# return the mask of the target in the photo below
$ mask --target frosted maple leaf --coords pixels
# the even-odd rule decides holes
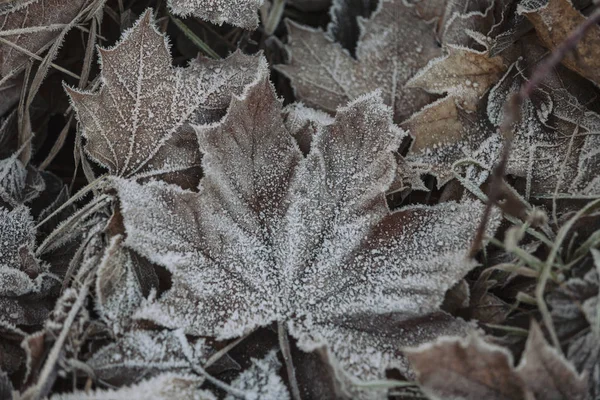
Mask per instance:
[[[258,10],[264,0],[169,0],[168,4],[173,13],[178,15],[185,16],[193,15],[204,20],[220,25],[225,22],[237,26],[248,29],[256,29],[258,26]]]
[[[356,60],[340,44],[333,41],[332,37],[339,36],[338,26],[344,18],[338,14],[326,33],[316,29],[288,22],[290,63],[286,65],[277,65],[276,68],[290,78],[298,99],[327,111],[334,112],[340,106],[355,98],[378,88],[382,90],[387,104],[393,107],[397,121],[404,119],[431,101],[434,97],[419,88],[407,88],[405,82],[430,60],[441,55],[441,50],[436,41],[433,23],[424,21],[416,14],[417,10],[402,0],[382,0],[370,19],[358,19],[361,32],[356,49]]]
[[[445,203],[433,207],[411,206],[390,214],[384,194],[394,179],[396,164],[393,152],[406,134],[392,123],[392,110],[386,106],[378,93],[362,96],[339,110],[333,122],[318,126],[306,158],[285,126],[281,106],[264,72],[241,96],[235,96],[226,117],[218,124],[195,127],[203,153],[204,176],[197,193],[158,181],[142,185],[131,180],[115,179],[126,231],[125,245],[172,272],[172,288],[161,297],[141,308],[134,317],[150,320],[167,327],[184,329],[188,334],[215,336],[219,339],[234,338],[276,321],[285,326],[306,352],[326,344],[348,372],[363,379],[383,378],[385,369],[392,366],[407,370],[399,351],[402,345],[416,344],[445,332],[465,333],[468,325],[439,311],[445,292],[473,266],[464,257],[482,207],[477,202]]]
[[[147,10],[131,30],[124,34],[121,42],[111,49],[99,49],[101,61],[103,87],[95,93],[67,88],[80,121],[83,135],[87,140],[85,150],[92,159],[109,170],[112,175],[131,177],[170,175],[168,180],[179,182],[187,178],[180,173],[191,168],[199,169],[200,157],[194,133],[188,122],[203,123],[212,122],[223,115],[228,106],[232,93],[241,93],[243,87],[253,79],[257,69],[266,67],[259,57],[246,56],[238,51],[222,62],[201,58],[192,61],[187,68],[172,68],[167,38],[155,28],[151,10]]]

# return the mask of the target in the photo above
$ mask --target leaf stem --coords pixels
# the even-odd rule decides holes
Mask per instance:
[[[292,398],[295,400],[301,400],[300,390],[299,389],[292,358],[290,346],[288,338],[287,330],[284,322],[278,322],[278,335],[280,347],[285,363],[292,394]]]

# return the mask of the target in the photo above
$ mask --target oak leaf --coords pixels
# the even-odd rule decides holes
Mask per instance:
[[[392,123],[391,111],[377,94],[364,95],[338,111],[334,122],[318,129],[305,158],[284,125],[281,107],[266,76],[261,76],[240,96],[235,96],[226,117],[217,124],[196,127],[203,153],[204,176],[197,194],[159,181],[142,185],[131,180],[115,179],[126,231],[125,245],[172,272],[172,289],[137,312],[135,318],[151,320],[167,327],[183,327],[188,334],[215,336],[220,339],[233,338],[276,321],[285,324],[302,349],[309,351],[326,344],[348,372],[365,380],[383,377],[385,369],[393,365],[407,371],[397,346],[423,341],[449,331],[464,333],[469,325],[438,311],[446,290],[473,266],[464,258],[481,206],[473,202],[440,204],[434,207],[412,206],[390,214],[383,194],[394,179],[396,164],[393,151],[405,134]]]
[[[200,156],[193,131],[188,122],[204,123],[211,122],[220,117],[228,107],[232,93],[239,93],[254,77],[257,71],[267,67],[260,57],[246,56],[237,52],[224,61],[217,61],[201,58],[192,61],[187,68],[172,68],[167,39],[155,28],[152,13],[149,9],[113,49],[99,49],[102,63],[102,88],[94,93],[67,88],[76,110],[83,134],[87,141],[85,150],[94,161],[107,168],[112,175],[127,177],[161,176],[169,181],[184,182],[182,186],[193,187],[194,183],[186,182],[187,177],[181,175],[182,171],[199,168]]]

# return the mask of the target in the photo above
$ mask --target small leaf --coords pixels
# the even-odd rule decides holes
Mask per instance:
[[[192,15],[219,25],[226,23],[248,29],[256,29],[258,26],[258,10],[264,0],[169,0],[168,4],[171,11],[175,14],[185,17]]]
[[[67,88],[82,127],[83,136],[87,138],[86,151],[97,162],[108,169],[112,175],[128,177],[158,176],[186,187],[195,187],[182,172],[192,168],[192,175],[197,175],[200,162],[200,156],[193,131],[189,126],[189,122],[203,123],[212,121],[221,116],[228,106],[232,93],[240,93],[246,84],[252,81],[258,71],[267,68],[260,58],[242,55],[239,51],[223,61],[217,61],[201,58],[195,60],[186,68],[175,68],[171,66],[171,58],[166,38],[155,28],[152,13],[149,9],[116,46],[110,49],[101,49],[103,87],[96,93],[83,92]]]

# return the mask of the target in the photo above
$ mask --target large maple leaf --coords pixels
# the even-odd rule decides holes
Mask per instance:
[[[111,49],[100,49],[103,87],[95,93],[67,89],[77,112],[83,135],[87,140],[85,149],[92,159],[108,169],[111,174],[126,177],[171,174],[170,180],[181,180],[181,172],[199,166],[200,158],[194,133],[188,122],[202,123],[211,122],[223,115],[228,106],[232,93],[241,93],[244,86],[252,80],[257,68],[266,68],[266,64],[257,57],[247,56],[237,52],[224,61],[215,61],[203,58],[196,59],[186,68],[172,68],[167,40],[154,26],[151,10],[147,10],[131,31],[123,35],[123,40]]]
[[[285,324],[301,348],[308,351],[327,344],[346,370],[364,380],[383,376],[385,369],[393,365],[407,371],[399,350],[401,346],[418,343],[446,332],[465,332],[467,325],[438,310],[447,289],[473,267],[464,255],[476,226],[480,205],[473,202],[440,204],[434,207],[412,206],[390,214],[384,194],[395,177],[396,162],[393,151],[405,134],[392,123],[392,113],[378,94],[363,95],[338,112],[333,122],[317,126],[308,154],[305,158],[284,123],[281,106],[264,72],[241,97],[235,97],[225,118],[218,124],[196,127],[203,156],[204,177],[198,194],[158,181],[143,185],[127,179],[115,179],[126,229],[125,245],[172,272],[172,288],[158,299],[149,301],[135,316],[170,327],[183,327],[188,334],[216,336],[221,339],[236,337],[276,321]]]

